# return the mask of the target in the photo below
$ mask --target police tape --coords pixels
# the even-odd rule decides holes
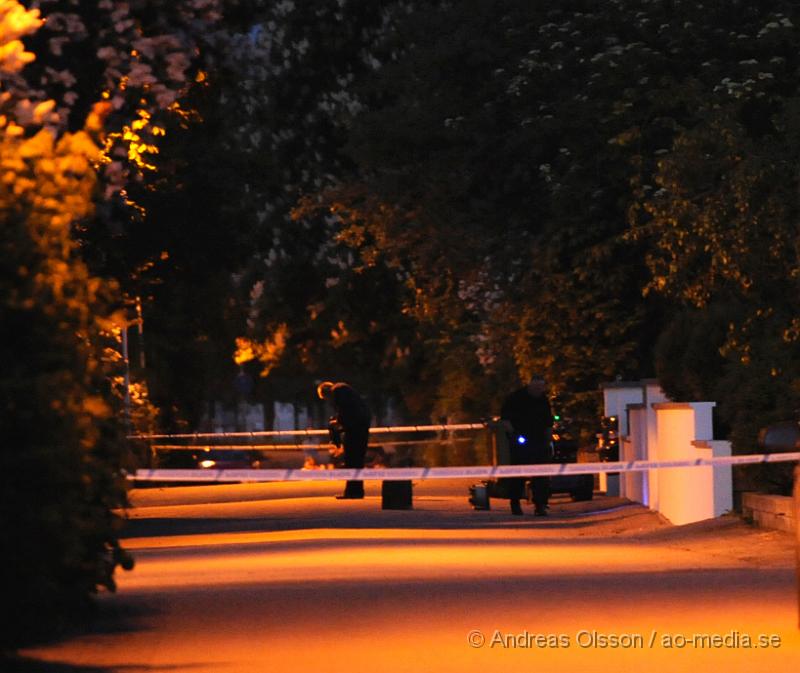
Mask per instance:
[[[202,439],[243,438],[274,437],[301,436],[327,436],[330,431],[326,429],[307,429],[303,430],[242,431],[238,432],[183,433],[163,434],[142,434],[130,435],[126,438],[133,440]],[[464,423],[462,424],[443,424],[392,426],[388,426],[369,428],[370,435],[392,433],[425,432],[437,432],[460,431],[485,429],[488,427],[487,423]]]
[[[296,450],[311,451],[332,449],[335,445],[328,443],[318,443],[310,444],[298,443],[264,444],[240,444],[152,444],[151,449],[156,452],[161,451],[224,451],[228,450],[263,451],[281,451]],[[434,444],[448,444],[471,443],[475,439],[467,437],[457,438],[414,440],[394,440],[368,444],[369,448],[393,447],[402,446],[428,446]]]
[[[235,483],[242,482],[332,481],[349,480],[379,480],[383,481],[470,478],[488,478],[549,476],[646,471],[656,469],[715,467],[800,461],[800,452],[792,453],[756,454],[662,461],[632,461],[483,466],[442,467],[300,469],[142,469],[128,475],[128,480],[136,481]]]

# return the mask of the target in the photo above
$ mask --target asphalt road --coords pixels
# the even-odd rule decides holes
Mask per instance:
[[[336,501],[339,484],[251,484],[135,490],[124,544],[137,558],[134,571],[119,574],[119,592],[99,596],[100,611],[94,624],[57,642],[22,651],[21,670],[108,672],[163,671],[257,673],[289,671],[359,672],[574,671],[795,671],[800,665],[800,637],[792,535],[752,528],[732,516],[676,528],[646,508],[602,496],[587,504],[555,499],[549,518],[511,517],[505,501],[493,501],[492,511],[473,511],[466,500],[468,482],[417,483],[413,511],[382,511],[377,484],[370,484],[365,501]]]

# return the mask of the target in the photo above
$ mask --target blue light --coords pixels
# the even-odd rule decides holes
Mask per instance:
[[[526,442],[526,437],[521,435],[517,438],[518,445],[519,444],[525,444]]]

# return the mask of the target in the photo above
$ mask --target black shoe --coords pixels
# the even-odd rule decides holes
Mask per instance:
[[[523,513],[519,500],[512,499],[510,502],[511,510],[512,514],[520,517]]]
[[[548,516],[546,507],[536,507],[534,512],[534,516],[542,517],[547,516]]]

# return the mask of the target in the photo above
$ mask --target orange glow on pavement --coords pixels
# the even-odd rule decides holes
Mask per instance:
[[[29,650],[25,654],[50,661],[123,670],[259,673],[282,671],[457,673],[502,670],[614,673],[723,671],[727,673],[796,670],[800,661],[793,548],[783,537],[754,530],[734,521],[683,529],[671,527],[643,508],[555,505],[555,516],[542,523],[530,517],[512,518],[506,511],[470,512],[463,495],[418,497],[413,512],[381,511],[377,497],[343,504],[329,496],[341,485],[333,484],[319,496],[295,487],[246,485],[216,490],[203,488],[134,494],[141,505],[131,523],[157,530],[165,522],[181,522],[181,534],[139,535],[124,542],[137,561],[134,571],[118,575],[119,594],[102,596],[101,607],[124,618],[121,624],[50,647]],[[777,637],[781,647],[669,647],[663,639],[714,637],[732,642],[743,635]],[[607,646],[614,636],[628,646]],[[255,526],[246,530],[231,530],[236,525]]]

